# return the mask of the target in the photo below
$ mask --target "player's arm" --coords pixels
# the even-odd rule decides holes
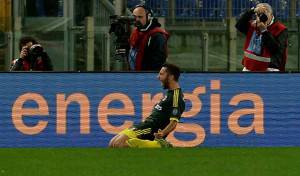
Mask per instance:
[[[165,137],[174,130],[175,130],[176,127],[178,123],[182,113],[179,109],[178,107],[174,107],[173,110],[172,115],[173,115],[170,119],[170,121],[168,125],[163,129],[158,131],[158,133],[154,133],[155,137],[159,139]]]
[[[172,108],[172,110],[169,124],[163,129],[158,131],[158,133],[154,133],[154,136],[157,138],[162,138],[166,136],[170,133],[176,128],[177,124],[179,121],[183,112],[183,109],[179,107],[178,102],[179,104],[179,94],[180,94],[179,90],[175,90],[171,100],[173,110]]]
[[[158,133],[154,133],[154,136],[159,139],[160,139],[166,136],[173,131],[176,127],[178,122],[174,120],[171,120],[169,124],[162,130],[159,130]]]

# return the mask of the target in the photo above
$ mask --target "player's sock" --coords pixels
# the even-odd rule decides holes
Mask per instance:
[[[159,142],[159,143],[161,146],[161,148],[172,148],[173,147],[172,144],[165,139],[155,139],[155,141]]]
[[[147,140],[143,140],[136,138],[134,138],[132,139],[127,140],[127,144],[132,148],[160,148],[163,147],[159,144],[161,143],[155,140],[153,141]]]

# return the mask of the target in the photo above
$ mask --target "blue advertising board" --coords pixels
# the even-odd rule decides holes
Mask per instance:
[[[107,147],[110,139],[116,134],[122,130],[140,122],[149,115],[153,106],[163,97],[165,92],[161,86],[156,73],[0,73],[0,80],[1,87],[0,92],[0,148],[13,147]],[[300,146],[300,74],[296,73],[292,74],[234,73],[184,73],[181,77],[180,83],[185,95],[186,105],[186,110],[174,133],[169,135],[168,140],[176,146],[185,147],[214,146],[212,147],[229,146],[251,147],[256,146]]]

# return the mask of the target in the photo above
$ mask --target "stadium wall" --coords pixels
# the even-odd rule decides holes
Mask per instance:
[[[109,140],[120,131],[140,121],[148,116],[154,104],[164,97],[164,92],[154,73],[0,73],[0,80],[1,88],[0,93],[0,148],[19,147],[107,147]],[[257,73],[183,73],[181,80],[181,85],[185,93],[186,109],[175,133],[169,135],[168,139],[176,146],[185,147],[208,146],[214,147],[235,146],[247,147],[262,146],[300,146],[300,73],[291,74]]]

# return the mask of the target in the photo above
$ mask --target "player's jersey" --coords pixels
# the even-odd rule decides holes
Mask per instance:
[[[178,89],[172,90],[168,90],[168,91],[165,97],[157,104],[154,107],[151,114],[145,121],[138,125],[133,126],[137,132],[142,135],[144,134],[148,136],[149,137],[140,137],[150,139],[154,138],[153,133],[158,131],[158,129],[159,129],[163,130],[170,122],[170,120],[174,120],[178,122],[180,121],[181,116],[185,109],[185,102],[183,96],[182,90],[180,88]]]

